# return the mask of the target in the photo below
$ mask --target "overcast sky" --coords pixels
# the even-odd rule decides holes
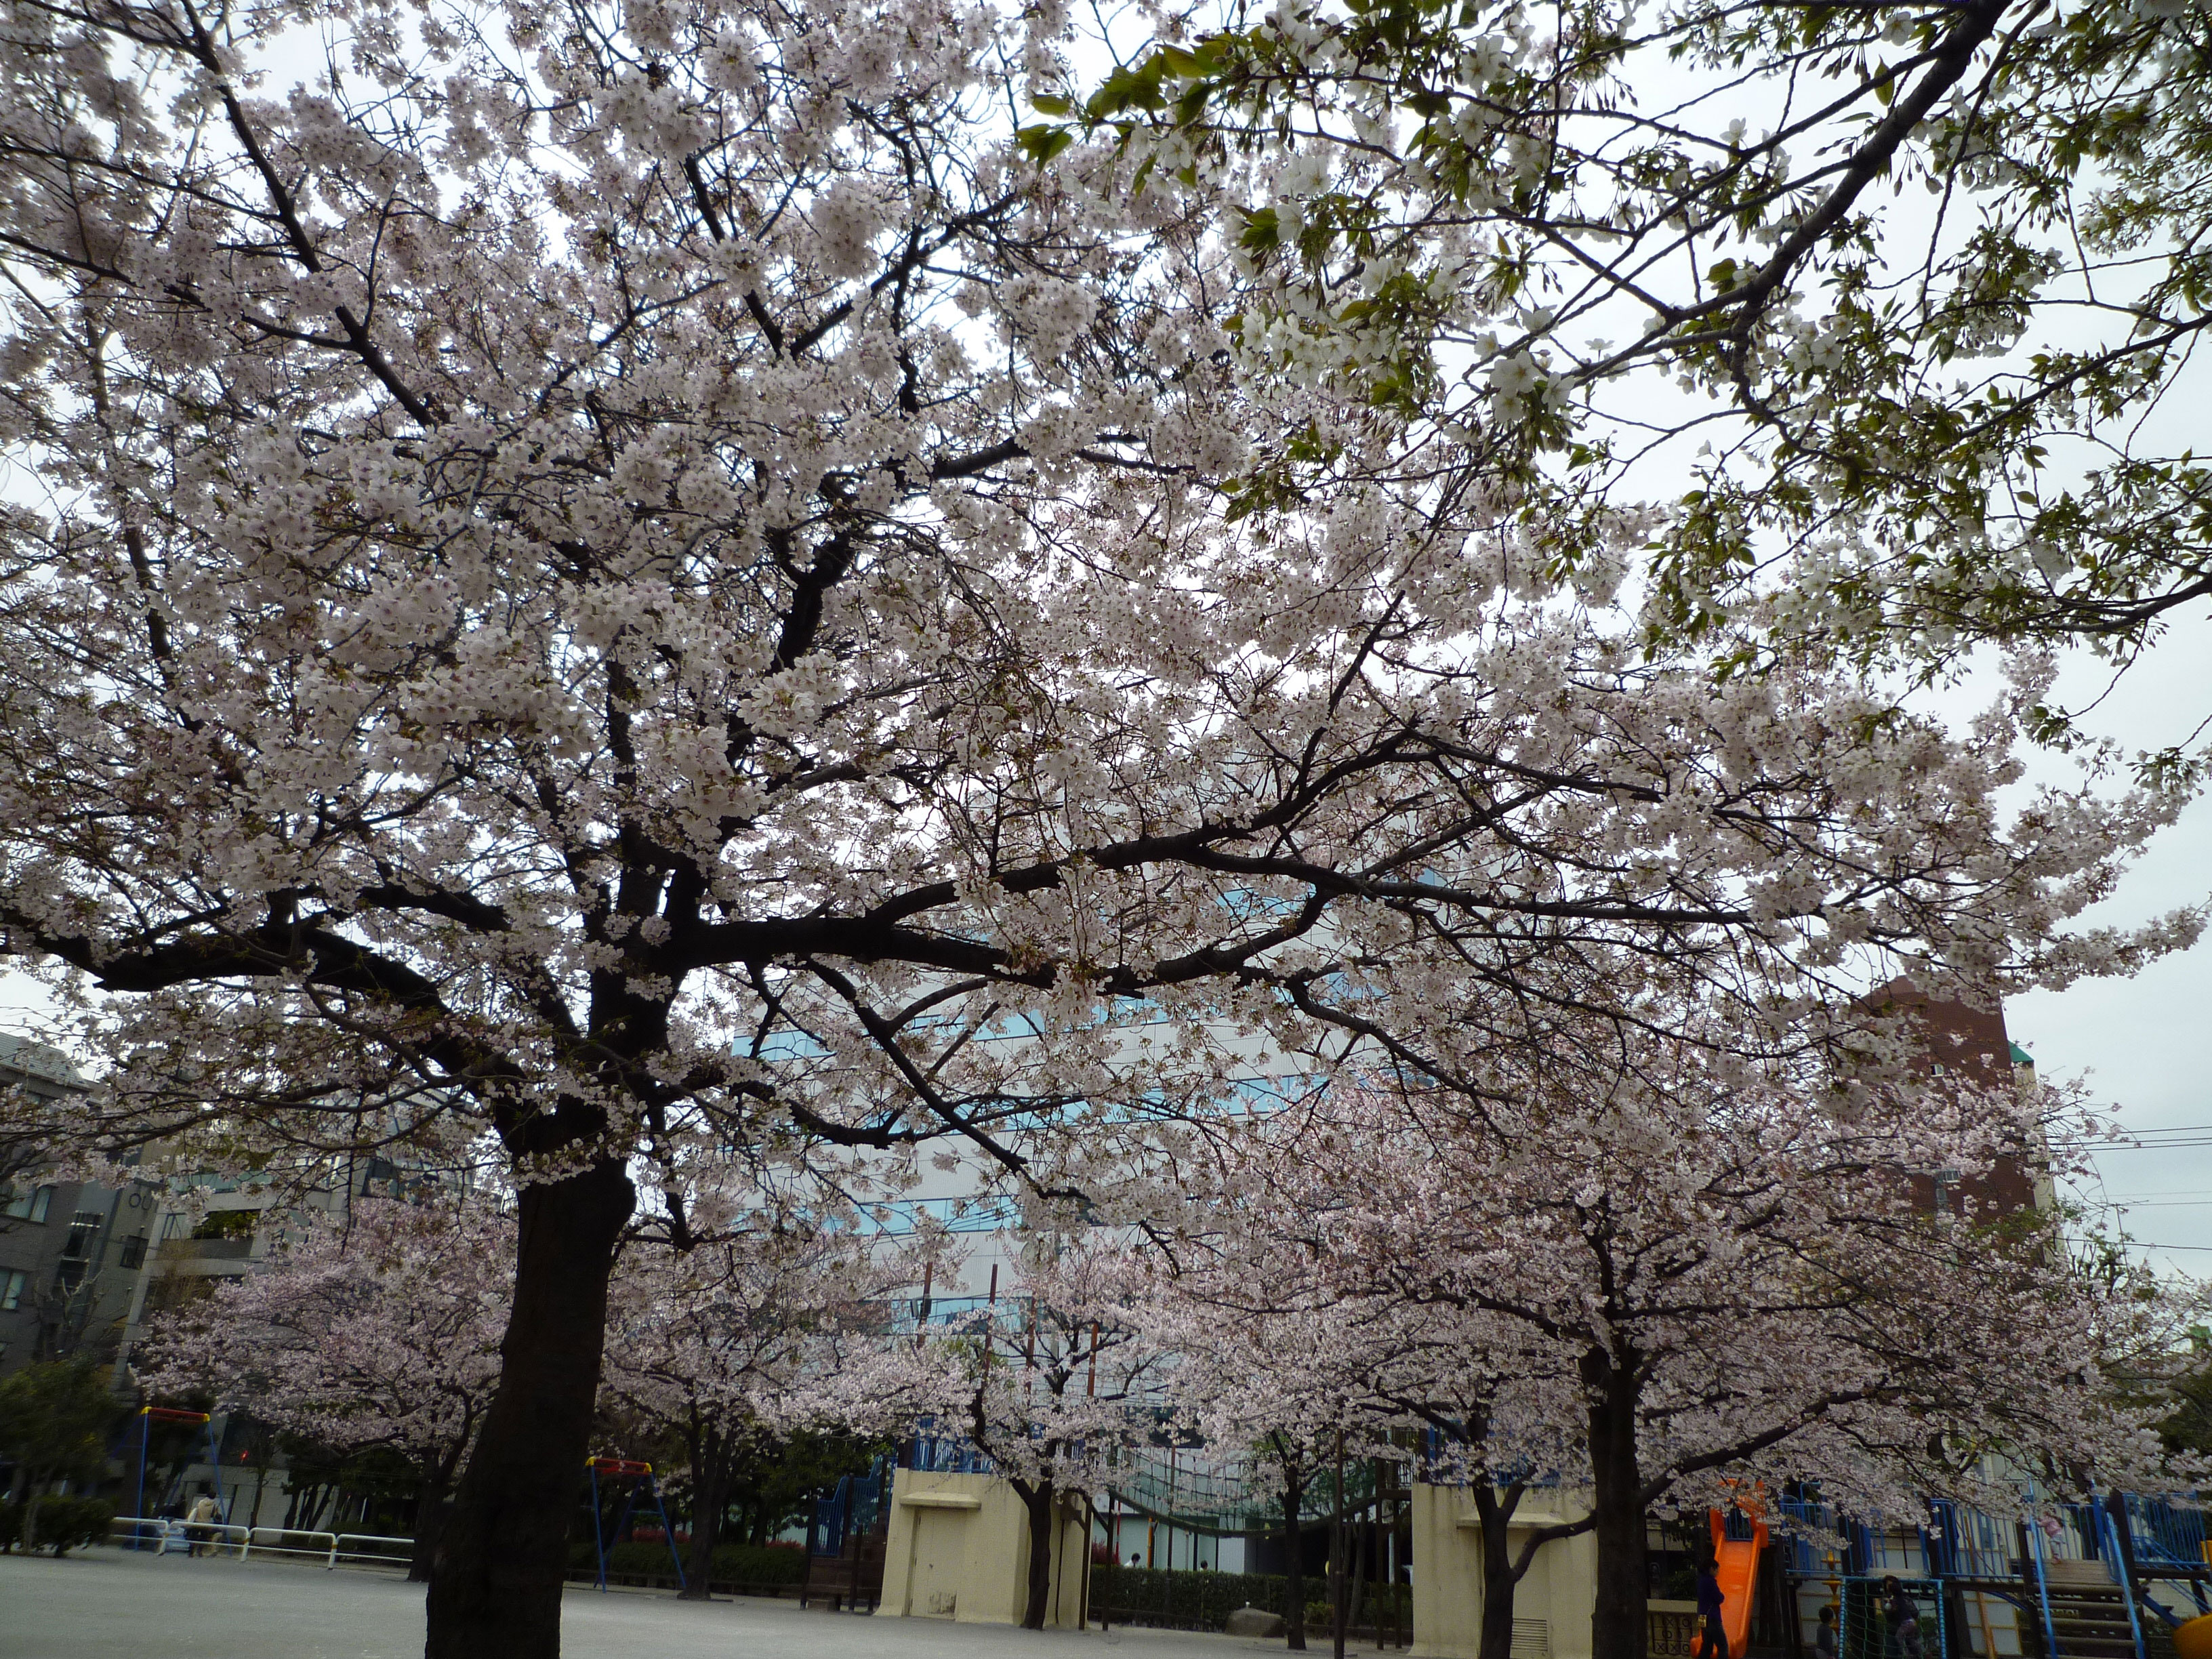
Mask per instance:
[[[2212,1055],[2212,940],[2155,963],[2131,980],[2087,981],[2059,994],[2039,993],[2016,999],[2005,1011],[2012,1039],[2031,1052],[2045,1080],[2085,1074],[2095,1097],[2121,1106],[2120,1123],[2143,1134],[2142,1148],[2106,1148],[2098,1158],[2106,1194],[2130,1205],[2127,1225],[2158,1262],[2194,1276],[2212,1275],[2212,1085],[2208,1085],[2207,1055]],[[2212,711],[2212,637],[2193,613],[2160,646],[2128,672],[2083,723],[2136,750],[2187,740]],[[2098,924],[2127,924],[2206,899],[2212,891],[2212,801],[2201,798],[2148,849],[2112,898],[2087,919]],[[2110,678],[2086,660],[2071,665],[2062,680],[2063,700],[2078,708]],[[2034,769],[2055,780],[2064,775],[2060,765],[2045,760]]]

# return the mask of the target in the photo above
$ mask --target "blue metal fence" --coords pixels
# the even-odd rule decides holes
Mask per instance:
[[[910,1443],[908,1467],[922,1472],[988,1474],[996,1472],[994,1462],[963,1436],[938,1433],[926,1419]]]
[[[808,1551],[815,1556],[835,1557],[843,1553],[848,1537],[856,1533],[864,1536],[874,1531],[889,1500],[890,1467],[889,1459],[878,1457],[866,1475],[842,1477],[830,1495],[817,1500],[808,1536]]]
[[[2188,1498],[2128,1493],[2124,1499],[2135,1560],[2142,1567],[2175,1566],[2200,1570],[2207,1566],[2205,1515],[2203,1509]]]

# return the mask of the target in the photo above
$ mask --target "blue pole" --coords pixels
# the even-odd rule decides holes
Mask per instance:
[[[2045,1655],[2055,1656],[2058,1653],[2048,1591],[2047,1562],[2044,1534],[2038,1517],[2030,1521],[2027,1528],[2035,1560]]]
[[[632,1477],[634,1484],[629,1489],[614,1528],[612,1541],[622,1541],[624,1531],[628,1524],[638,1491],[638,1486],[635,1483],[636,1477]]]
[[[2110,1555],[2109,1568],[2118,1583],[2128,1613],[2136,1659],[2144,1659],[2145,1649],[2131,1576],[2128,1571],[2127,1557],[2122,1547],[2114,1518],[2106,1508],[2099,1504],[2098,1509]]]
[[[606,1590],[606,1550],[600,1518],[600,1508],[595,1459],[587,1459],[587,1469],[590,1474],[595,1546],[598,1567],[597,1586],[604,1594]]]
[[[213,1416],[211,1413],[206,1425],[213,1476],[214,1497],[216,1501],[218,1521],[228,1522],[228,1515],[223,1509],[222,1486],[222,1452],[221,1441],[216,1433]]]
[[[672,1528],[653,1476],[649,1474],[644,1477],[644,1486],[652,1495],[663,1527],[665,1539],[670,1550],[681,1590],[687,1587],[681,1558],[673,1538]]]
[[[138,1415],[142,1431],[140,1456],[138,1462],[136,1497],[134,1509],[136,1514],[143,1519],[145,1472],[150,1434],[150,1420],[144,1407]],[[134,1528],[134,1549],[143,1547],[143,1526]]]

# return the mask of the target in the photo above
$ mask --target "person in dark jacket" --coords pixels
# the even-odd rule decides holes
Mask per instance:
[[[1697,1609],[1703,1626],[1695,1659],[1729,1659],[1729,1645],[1721,1613],[1725,1598],[1717,1579],[1714,1563],[1708,1561],[1701,1565],[1697,1577]]]
[[[1899,1580],[1893,1575],[1885,1578],[1882,1586],[1884,1609],[1888,1634],[1887,1653],[1890,1659],[1923,1659],[1917,1605],[1904,1589]]]

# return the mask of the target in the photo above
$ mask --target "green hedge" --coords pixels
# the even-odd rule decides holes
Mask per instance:
[[[1287,1580],[1281,1576],[1162,1570],[1098,1564],[1092,1570],[1090,1604],[1095,1618],[1103,1612],[1119,1623],[1134,1623],[1184,1629],[1221,1630],[1230,1613],[1249,1605],[1288,1617]],[[1310,1577],[1304,1583],[1309,1594],[1316,1580]]]
[[[49,1496],[39,1500],[36,1547],[51,1549],[58,1557],[70,1548],[104,1541],[115,1512],[113,1504],[94,1498]],[[13,1551],[21,1543],[27,1504],[0,1503],[0,1549]]]
[[[265,1531],[257,1533],[252,1548],[254,1553],[277,1550],[322,1555],[328,1553],[330,1539],[308,1531],[284,1531],[272,1538]],[[222,1542],[235,1545],[238,1534],[220,1534]],[[357,1539],[349,1554],[360,1548]],[[390,1547],[377,1547],[380,1550]]]
[[[719,1545],[713,1553],[713,1582],[768,1586],[799,1584],[805,1573],[805,1555],[802,1548],[777,1545],[757,1546]],[[615,1544],[609,1552],[609,1573],[624,1577],[673,1577],[673,1568],[666,1543],[633,1540]],[[573,1569],[591,1570],[595,1567],[594,1545],[588,1539],[571,1542],[570,1565]],[[678,1547],[689,1568],[689,1547],[679,1542]]]
[[[1093,1618],[1103,1613],[1116,1622],[1170,1628],[1220,1631],[1232,1611],[1249,1605],[1288,1618],[1287,1579],[1282,1576],[1163,1570],[1099,1564],[1093,1566],[1090,1601]],[[1329,1628],[1325,1577],[1317,1573],[1305,1576],[1301,1587],[1308,1597],[1307,1625],[1310,1636]],[[1377,1587],[1367,1585],[1360,1608],[1363,1625],[1372,1626],[1378,1596]],[[1410,1619],[1410,1597],[1400,1588],[1405,1617]]]

